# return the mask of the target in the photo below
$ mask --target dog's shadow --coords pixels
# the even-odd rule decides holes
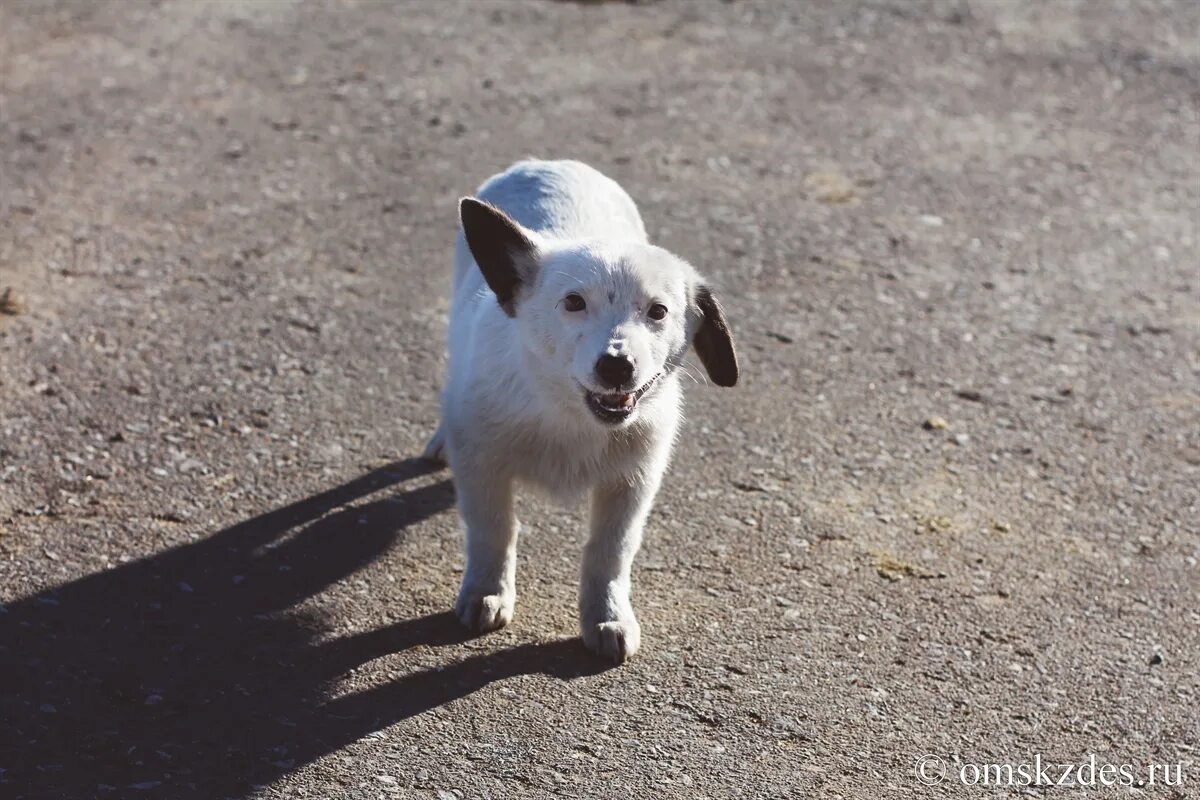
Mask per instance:
[[[491,682],[518,674],[543,673],[567,679],[602,670],[577,640],[523,646],[470,657],[355,694],[330,699],[332,682],[365,661],[419,645],[438,646],[462,642],[466,637],[450,613],[419,617],[373,632],[320,643],[320,619],[293,607],[383,555],[413,524],[453,505],[449,480],[348,509],[336,510],[358,498],[433,471],[427,463],[412,459],[376,470],[350,483],[229,528],[197,542],[89,576],[0,608],[0,795],[9,798],[118,798],[135,791],[156,797],[241,798],[297,768],[381,728],[466,695]]]

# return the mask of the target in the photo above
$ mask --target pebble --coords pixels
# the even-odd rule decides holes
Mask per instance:
[[[931,416],[922,423],[922,427],[928,430],[943,430],[949,428],[949,422],[941,416]]]
[[[4,315],[15,316],[25,311],[25,304],[22,298],[10,287],[6,287],[0,294],[0,314]]]
[[[829,170],[812,173],[805,178],[805,186],[811,196],[820,202],[835,205],[848,203],[856,199],[857,193],[855,184],[841,172]]]

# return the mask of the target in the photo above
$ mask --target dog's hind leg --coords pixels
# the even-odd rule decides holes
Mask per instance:
[[[444,423],[440,423],[425,448],[422,456],[425,460],[441,464],[447,464],[445,449],[446,442],[445,427]]]

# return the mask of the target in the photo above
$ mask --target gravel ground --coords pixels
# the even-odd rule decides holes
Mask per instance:
[[[1200,795],[1200,13],[1196,2],[783,2],[199,3],[0,3],[0,796],[30,798],[989,797],[998,790],[961,785],[965,765],[1048,761],[1183,765],[1181,782],[1111,794],[1179,798]],[[583,515],[526,501],[517,622],[498,634],[467,639],[448,613],[462,564],[450,477],[414,460],[435,422],[456,198],[523,155],[582,158],[619,179],[640,203],[652,237],[717,278],[744,358],[741,388],[689,387],[689,419],[635,574],[644,650],[627,667],[607,669],[578,643],[573,603]],[[948,779],[925,787],[913,770],[924,753],[944,759]],[[1079,797],[1078,789],[1044,788],[1041,797]]]

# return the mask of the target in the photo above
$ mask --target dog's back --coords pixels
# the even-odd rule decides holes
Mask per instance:
[[[619,184],[588,165],[572,160],[528,160],[517,163],[483,183],[476,194],[478,198],[500,209],[527,229],[561,239],[605,239],[646,242],[647,234],[634,202]],[[456,238],[453,290],[455,307],[487,288],[482,275],[475,265],[461,229]]]

